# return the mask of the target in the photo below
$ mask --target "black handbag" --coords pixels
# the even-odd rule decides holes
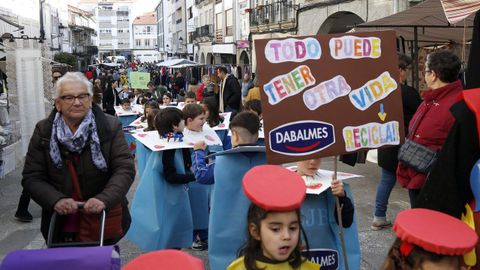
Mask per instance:
[[[409,139],[411,133],[415,132],[417,122],[421,116],[418,116],[415,121],[405,140],[404,144],[400,148],[398,154],[398,161],[407,166],[412,168],[417,171],[425,174],[429,172],[432,166],[436,160],[438,155],[438,151],[433,150],[425,146],[415,142]]]

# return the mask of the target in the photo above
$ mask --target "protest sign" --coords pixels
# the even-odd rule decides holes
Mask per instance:
[[[397,82],[399,73],[398,71],[395,34],[393,31],[354,33],[280,39],[255,40],[259,82],[263,87],[261,94],[268,163],[277,164],[354,152],[360,149],[369,149],[400,144],[403,137],[403,118],[400,86]]]
[[[146,72],[130,72],[130,76],[131,88],[136,89],[148,89],[148,86],[147,86],[150,81],[150,73]]]

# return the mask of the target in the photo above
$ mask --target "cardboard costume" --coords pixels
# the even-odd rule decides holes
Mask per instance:
[[[299,175],[289,170],[279,166],[269,165],[257,166],[247,172],[243,179],[242,183],[243,189],[247,197],[258,207],[269,212],[290,212],[299,209],[306,195],[306,187],[304,182]],[[255,256],[255,264],[259,269],[274,270],[293,270],[289,260],[283,261],[276,261],[271,258],[267,258],[262,250],[258,250],[262,253],[256,255],[250,254],[250,256]],[[244,257],[243,256],[231,263],[227,270],[246,270]],[[316,264],[305,259],[296,269],[303,270],[316,270],[320,269],[320,265]]]
[[[164,179],[163,170],[162,157],[163,151],[157,151],[150,154],[132,203],[131,211],[132,219],[132,223],[126,238],[138,245],[142,250],[147,251],[169,248],[177,248],[190,247],[192,243],[192,233],[193,229],[192,214],[188,192],[188,184],[171,184]],[[178,173],[185,174],[182,149],[177,149],[175,153],[175,166]]]
[[[321,269],[345,269],[342,250],[341,240],[339,234],[339,226],[336,221],[335,198],[330,188],[318,195],[307,194],[306,198],[301,207],[302,219],[302,224],[308,239],[310,249],[309,258],[318,263],[323,262]],[[350,269],[360,269],[360,249],[356,219],[354,214],[352,224],[348,227],[344,228],[344,233],[348,263]],[[344,183],[344,188],[345,192],[353,203],[352,193],[348,184]],[[327,258],[335,258],[333,261]]]
[[[266,158],[263,147],[263,152],[256,152],[246,149],[250,152],[238,152],[243,150],[239,148],[232,152],[217,153],[216,157],[214,173],[215,181],[211,195],[211,204],[209,226],[209,262],[211,270],[225,270],[230,263],[237,258],[239,248],[246,242],[246,226],[247,228],[246,215],[250,202],[243,193],[241,186],[241,181],[246,172],[253,167],[259,165],[266,163]]]

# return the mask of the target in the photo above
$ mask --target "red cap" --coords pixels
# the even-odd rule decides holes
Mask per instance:
[[[255,205],[267,211],[279,211],[277,212],[290,211],[299,209],[306,195],[306,186],[301,176],[294,172],[280,166],[270,165],[261,165],[253,168],[246,173],[242,183],[245,194]]]
[[[159,251],[151,252],[140,256],[136,258],[121,269],[126,270],[148,270],[152,269],[163,270],[183,270],[187,269],[192,270],[205,270],[203,261],[186,253],[178,250],[161,250]]]
[[[446,214],[428,209],[416,208],[403,211],[398,214],[393,229],[399,238],[407,244],[418,246],[430,252],[442,255],[462,255],[472,250],[476,245],[478,238],[477,233],[460,220]],[[408,257],[410,249],[405,249],[407,254],[403,254]]]

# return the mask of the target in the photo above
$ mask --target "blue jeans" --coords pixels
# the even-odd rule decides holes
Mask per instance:
[[[381,168],[381,178],[377,188],[375,203],[375,211],[374,215],[377,217],[386,217],[386,213],[388,204],[389,197],[394,186],[396,182],[396,174],[389,171],[385,169]]]

